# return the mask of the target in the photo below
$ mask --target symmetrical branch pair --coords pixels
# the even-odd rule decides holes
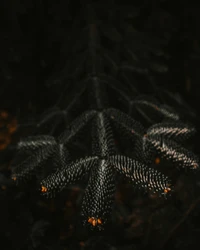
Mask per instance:
[[[73,121],[69,127],[56,139],[52,136],[41,136],[29,137],[18,143],[19,153],[26,151],[34,151],[25,161],[13,168],[13,173],[12,178],[18,182],[29,179],[39,171],[42,175],[39,180],[42,194],[47,197],[54,197],[69,185],[76,183],[82,179],[86,175],[90,176],[88,183],[83,199],[82,208],[82,212],[84,223],[102,229],[108,218],[111,213],[115,190],[115,178],[116,172],[127,177],[132,181],[134,185],[147,191],[152,191],[164,196],[168,195],[172,189],[171,183],[169,179],[161,173],[145,164],[152,157],[148,152],[154,148],[162,156],[179,166],[186,168],[197,169],[199,166],[198,159],[188,151],[177,144],[187,138],[194,133],[194,128],[185,125],[180,122],[172,122],[156,124],[145,131],[141,124],[125,114],[115,109],[106,109],[102,111],[97,111],[93,110],[87,111]],[[92,155],[70,162],[67,146],[70,142],[80,131],[84,126],[90,126],[90,122],[92,127]],[[137,142],[141,145],[140,157],[144,159],[140,161],[126,156],[117,154],[117,148],[116,148],[112,131],[111,123],[123,130]],[[49,168],[46,164],[50,158],[53,163],[53,168]],[[170,140],[172,138],[178,142]]]

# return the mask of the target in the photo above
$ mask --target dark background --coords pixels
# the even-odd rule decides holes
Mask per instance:
[[[165,204],[159,204],[160,208],[158,216],[154,217],[155,221],[151,229],[145,206],[147,206],[149,211],[154,209],[154,205],[148,204],[146,198],[137,197],[129,206],[132,192],[129,186],[122,182],[119,193],[118,210],[120,216],[116,215],[118,223],[107,235],[97,236],[90,236],[85,232],[73,227],[73,222],[78,220],[77,215],[77,204],[78,190],[69,191],[65,211],[61,200],[53,204],[49,202],[38,200],[37,194],[31,189],[28,193],[13,187],[8,190],[1,189],[0,214],[0,248],[4,250],[49,249],[125,249],[143,249],[169,247],[173,249],[187,249],[199,244],[200,222],[198,199],[198,192],[191,198],[187,193],[194,179],[185,180],[184,177],[180,177],[185,181],[180,181],[179,200],[172,205]],[[10,117],[14,117],[18,120],[37,115],[55,103],[59,94],[59,89],[54,85],[49,86],[49,82],[54,74],[59,72],[65,59],[61,51],[76,12],[81,8],[82,1],[27,1],[1,0],[0,5],[0,109],[9,113]],[[200,7],[192,1],[160,1],[151,0],[147,1],[133,1],[135,6],[145,4],[135,22],[135,27],[140,31],[150,31],[156,35],[170,38],[164,49],[169,56],[167,63],[170,68],[164,76],[158,76],[158,84],[173,92],[179,93],[192,108],[197,115],[194,121],[198,131],[200,127],[199,113],[200,49]],[[137,218],[145,221],[147,230],[144,236],[140,231],[140,222],[136,223],[136,219],[132,224],[131,213],[133,207],[136,211],[132,218]],[[194,151],[199,154],[199,131],[193,140]],[[1,174],[9,175],[4,169],[4,162],[1,162]],[[123,215],[130,220],[124,219],[122,224],[119,223],[119,217]],[[168,239],[159,241],[156,236],[157,234],[163,239]],[[159,220],[164,226],[159,228]],[[158,230],[164,232],[161,237]],[[178,213],[173,207],[179,208]],[[13,140],[18,140],[14,136]]]
[[[55,4],[53,0],[47,2],[43,1],[20,1],[20,5],[17,1],[1,1],[0,11],[1,23],[1,46],[0,50],[1,54],[1,107],[16,112],[17,107],[22,111],[27,112],[27,102],[33,102],[39,111],[39,106],[47,107],[53,102],[54,98],[53,93],[44,84],[59,68],[62,63],[63,57],[60,51],[67,36],[68,29],[73,21],[73,16],[81,6],[80,1],[57,1]],[[139,31],[147,30],[159,35],[170,37],[168,45],[165,49],[170,56],[169,63],[169,70],[168,75],[162,78],[162,84],[166,86],[170,89],[181,93],[188,102],[196,109],[198,104],[199,59],[199,10],[198,5],[190,1],[172,1],[137,1],[132,1],[135,6],[144,3],[145,7],[141,9],[139,16],[135,22],[135,26]]]

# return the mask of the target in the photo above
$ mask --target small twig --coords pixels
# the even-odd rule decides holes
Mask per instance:
[[[144,238],[143,245],[145,248],[147,245],[149,240],[152,227],[152,222],[154,214],[152,213],[149,218],[148,222],[149,222],[147,230]]]
[[[185,213],[183,217],[173,226],[169,232],[169,234],[168,235],[160,245],[160,248],[163,248],[167,243],[173,235],[174,233],[187,218],[188,216],[192,211],[198,203],[199,201],[200,203],[200,197],[198,197],[190,206],[186,212]]]

